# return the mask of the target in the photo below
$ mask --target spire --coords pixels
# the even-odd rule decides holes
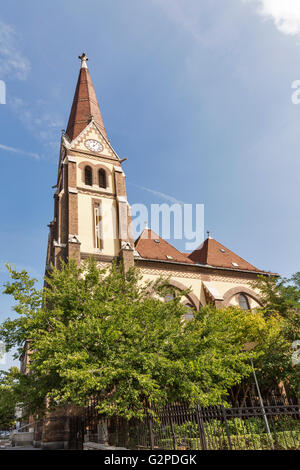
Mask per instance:
[[[72,106],[68,123],[66,133],[71,140],[75,139],[89,123],[92,118],[99,127],[104,136],[108,139],[101,114],[94,87],[88,70],[87,63],[88,58],[84,52],[79,58],[81,61],[81,66],[78,79]]]

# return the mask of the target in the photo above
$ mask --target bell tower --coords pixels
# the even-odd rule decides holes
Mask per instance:
[[[121,166],[122,162],[111,145],[103,121],[99,105],[87,65],[88,58],[84,52],[79,58],[82,62],[66,131],[62,131],[57,181],[54,196],[54,217],[49,226],[50,230],[47,253],[46,269],[50,269],[50,265],[59,266],[60,260],[75,259],[78,264],[87,257],[93,257],[100,261],[109,262],[118,257],[122,257],[127,267],[133,264],[133,240],[130,232],[131,226],[130,207],[127,200],[125,175]]]

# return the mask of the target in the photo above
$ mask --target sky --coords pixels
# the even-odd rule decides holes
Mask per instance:
[[[7,261],[41,280],[44,269],[48,231],[47,225],[53,217],[53,186],[56,182],[61,130],[66,127],[79,70],[78,55],[84,51],[89,57],[88,63],[110,141],[120,157],[129,159],[123,165],[126,174],[129,203],[157,204],[177,200],[185,203],[205,205],[205,230],[210,230],[213,237],[259,268],[289,276],[299,270],[299,245],[300,106],[292,102],[292,84],[300,78],[300,3],[292,0],[153,0],[29,0],[25,2],[11,0],[0,5],[0,79],[6,85],[6,104],[0,104],[0,156],[2,183],[0,187],[0,288],[8,279],[4,265]],[[10,299],[0,294],[0,322],[12,315]],[[174,244],[183,251],[183,240]],[[13,363],[9,355],[5,367]]]

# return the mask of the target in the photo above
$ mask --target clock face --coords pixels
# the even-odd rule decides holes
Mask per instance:
[[[90,139],[85,141],[85,146],[90,150],[96,152],[100,152],[103,148],[103,147],[100,142],[99,142],[95,140]]]

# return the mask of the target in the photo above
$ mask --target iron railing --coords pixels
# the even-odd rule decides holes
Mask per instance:
[[[264,400],[262,408],[258,400],[253,399],[249,400],[242,406],[229,407],[223,405],[204,408],[199,406],[191,407],[184,403],[180,403],[160,408],[151,408],[151,412],[141,421],[135,420],[127,421],[119,417],[107,418],[98,414],[95,400],[87,409],[85,417],[84,427],[85,440],[109,444],[130,449],[199,450],[289,450],[300,449],[300,405],[296,402],[278,400],[273,397],[271,400]]]

